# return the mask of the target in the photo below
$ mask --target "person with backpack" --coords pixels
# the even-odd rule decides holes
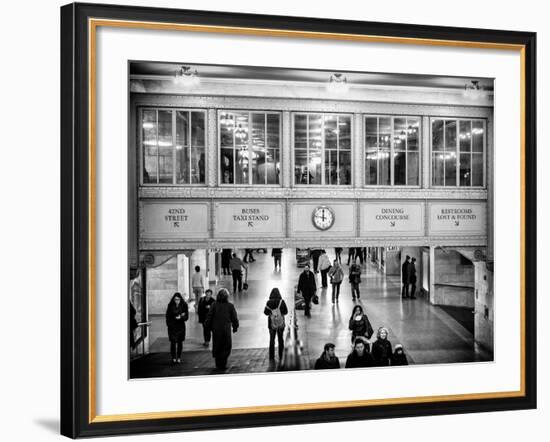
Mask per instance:
[[[344,272],[341,266],[336,259],[333,262],[333,266],[329,269],[328,276],[330,277],[332,286],[332,303],[338,302],[340,291],[340,286],[344,278]]]
[[[270,337],[269,348],[269,359],[272,360],[275,358],[275,337],[277,337],[278,343],[278,349],[279,361],[283,360],[282,359],[284,347],[283,336],[285,325],[285,317],[288,313],[288,309],[286,303],[282,298],[278,288],[273,288],[270,294],[269,298],[264,309],[264,313],[268,318],[268,328]]]

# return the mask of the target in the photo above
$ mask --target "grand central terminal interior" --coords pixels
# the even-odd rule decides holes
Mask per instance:
[[[355,305],[360,305],[375,330],[369,341],[373,346],[382,327],[392,347],[404,349],[407,365],[486,362],[493,361],[494,296],[493,291],[493,79],[449,77],[150,62],[134,62],[130,64],[129,142],[129,377],[134,378],[314,369],[328,342],[343,368],[353,348],[351,325]],[[232,348],[225,367],[216,366],[199,317],[198,299],[210,288],[215,299],[221,288],[227,288],[238,318],[238,330],[232,334]],[[282,355],[273,358],[269,351],[268,316],[264,310],[273,288],[278,289],[288,309],[285,319]],[[180,293],[189,311],[180,355],[174,356],[167,324],[167,308],[175,293]],[[344,273],[339,296],[334,303],[330,278],[325,289],[319,261],[323,249],[332,266],[336,260]],[[308,316],[299,293],[299,279],[308,265],[315,279],[317,300]],[[235,287],[228,263],[233,254],[243,261],[241,288]],[[359,298],[355,298],[349,276],[353,263],[360,267]]]

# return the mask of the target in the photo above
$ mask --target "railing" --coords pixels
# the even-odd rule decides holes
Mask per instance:
[[[284,346],[284,350],[282,362],[280,366],[280,370],[289,371],[303,370],[309,368],[309,360],[303,355],[303,344],[299,337],[299,330],[298,321],[295,308],[293,307],[288,317],[289,318],[287,326],[285,329]]]

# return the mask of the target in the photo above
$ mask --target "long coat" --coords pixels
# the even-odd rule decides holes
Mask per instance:
[[[389,366],[393,355],[391,342],[386,339],[378,339],[372,344],[372,348],[371,352],[376,366]]]
[[[307,300],[312,298],[316,291],[316,284],[315,275],[310,271],[306,273],[305,271],[300,274],[297,290],[297,292],[301,293],[303,297]]]
[[[365,336],[369,340],[373,333],[374,332],[371,324],[366,314],[362,313],[361,321],[356,321],[354,317],[350,318],[349,323],[349,328],[352,332],[352,337],[354,340],[356,336]]]
[[[402,265],[402,283],[407,284],[409,283],[409,265],[410,265],[409,261],[405,261]]]
[[[166,313],[166,322],[168,329],[168,337],[171,342],[180,342],[185,340],[186,334],[186,328],[185,321],[187,321],[189,316],[188,307],[187,303],[183,300],[177,308],[174,304],[168,306]],[[179,319],[175,318],[180,315]]]
[[[345,368],[349,368],[372,367],[374,364],[374,362],[371,354],[365,349],[362,356],[358,355],[355,350],[349,354],[346,361]]]
[[[221,260],[222,269],[223,268],[227,268],[229,267],[229,263],[231,259],[232,249],[222,249]]]
[[[409,283],[414,284],[416,284],[417,280],[416,269],[414,262],[411,262],[409,265],[408,269],[409,275]]]
[[[227,358],[231,352],[232,346],[232,333],[237,331],[239,324],[237,313],[233,304],[228,302],[215,302],[210,308],[206,320],[206,327],[212,331],[213,342],[212,353],[215,358]]]

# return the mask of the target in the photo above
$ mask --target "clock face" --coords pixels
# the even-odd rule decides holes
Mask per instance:
[[[315,208],[312,215],[312,219],[314,226],[320,230],[326,230],[330,228],[334,224],[335,218],[334,211],[330,208],[326,206],[320,206]]]

